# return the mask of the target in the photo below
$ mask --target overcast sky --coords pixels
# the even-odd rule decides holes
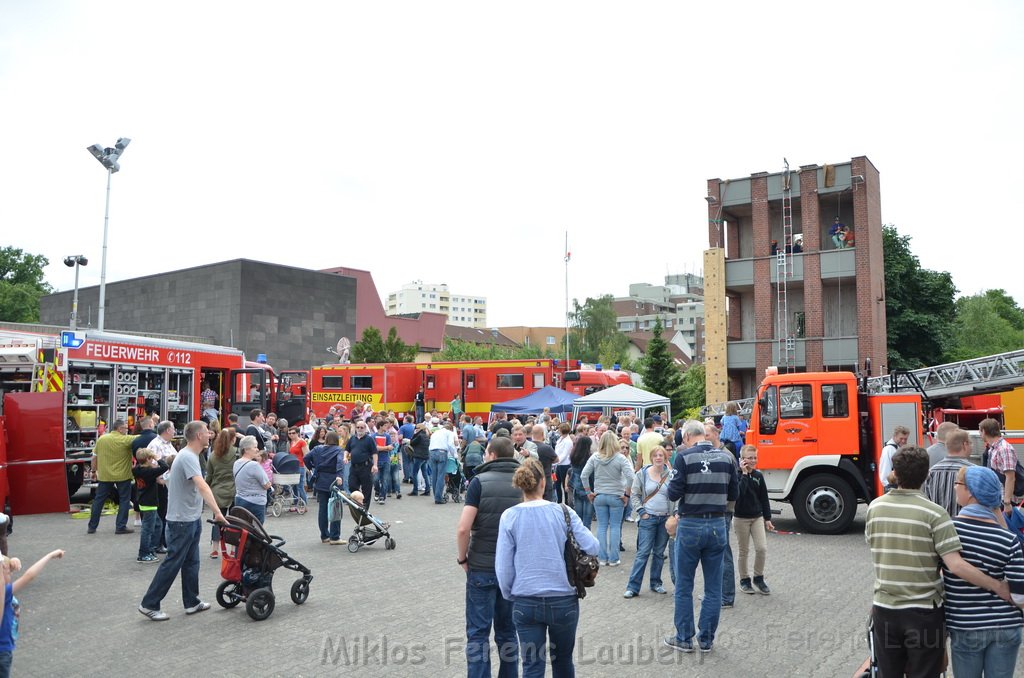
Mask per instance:
[[[666,273],[698,271],[707,242],[706,180],[782,170],[783,156],[794,166],[868,156],[881,173],[882,218],[913,238],[912,248],[927,268],[950,271],[962,295],[1000,286],[1024,304],[1020,223],[1024,146],[1021,135],[1024,3],[1016,2],[604,2],[119,2],[0,1],[0,123],[7,151],[0,168],[0,241],[50,258],[47,280],[61,290],[73,287],[73,272],[60,263],[66,254],[86,254],[82,286],[99,283],[106,173],[85,147],[131,137],[111,194],[108,282],[240,257],[310,268],[346,266],[371,270],[382,296],[415,279],[448,283],[453,292],[487,296],[489,325],[562,325],[564,318],[564,233],[570,232],[570,296],[627,295],[630,282],[660,283]]]

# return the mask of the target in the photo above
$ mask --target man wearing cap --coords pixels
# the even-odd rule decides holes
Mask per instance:
[[[940,563],[958,577],[976,586],[995,593],[1005,600],[1010,601],[1008,584],[985,575],[961,557],[962,546],[953,523],[945,509],[925,498],[920,489],[928,473],[928,453],[920,447],[904,446],[892,457],[895,488],[871,502],[866,518],[865,537],[871,551],[875,574],[871,634],[881,676],[938,676],[943,669],[945,638],[945,615],[943,585],[936,573]]]
[[[129,534],[135,532],[127,524],[131,498],[132,472],[132,443],[138,436],[127,435],[128,428],[125,420],[116,418],[110,431],[99,438],[94,446],[91,462],[92,471],[98,482],[87,530],[88,535],[96,532],[105,502],[112,489],[116,490],[119,502],[115,523],[115,534]]]

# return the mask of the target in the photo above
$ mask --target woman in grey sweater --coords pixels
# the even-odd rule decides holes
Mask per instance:
[[[638,514],[638,547],[624,598],[633,598],[639,594],[647,562],[651,558],[650,588],[653,593],[666,594],[661,577],[669,535],[665,528],[665,522],[675,508],[674,503],[668,499],[668,482],[671,472],[667,464],[667,452],[661,445],[650,450],[651,463],[636,473],[633,481],[631,502]]]
[[[598,453],[590,458],[583,470],[582,481],[589,498],[593,503],[597,519],[597,529],[596,534],[599,544],[598,556],[602,565],[616,566],[620,564],[618,546],[620,542],[623,511],[629,501],[633,472],[628,459],[619,453],[618,437],[613,433],[607,431],[599,441]]]

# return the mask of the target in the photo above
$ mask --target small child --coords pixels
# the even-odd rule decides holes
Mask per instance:
[[[740,591],[749,594],[759,593],[767,595],[772,592],[764,580],[764,568],[767,550],[766,530],[771,531],[775,529],[771,521],[771,511],[764,476],[756,470],[757,460],[757,448],[752,445],[744,445],[740,451],[740,469],[739,486],[733,521],[733,525],[739,549],[737,566],[740,578]],[[751,537],[753,538],[755,552],[753,581],[750,577],[748,558]]]
[[[262,450],[260,453],[260,465],[263,469],[268,479],[272,479],[274,472],[272,460],[270,453],[266,450]],[[273,486],[267,490],[268,506],[274,502],[274,491]]]
[[[23,588],[32,582],[51,559],[61,559],[64,554],[64,550],[55,550],[46,555],[35,563],[20,577],[12,582],[11,572],[21,570],[20,559],[2,556],[2,569],[4,585],[0,605],[2,612],[2,620],[0,620],[0,678],[9,678],[11,671],[13,653],[18,635],[18,629],[20,614],[20,604],[15,596]]]
[[[157,459],[155,451],[147,448],[140,448],[136,453],[137,463],[133,470],[138,496],[139,509],[142,516],[139,552],[136,562],[150,564],[157,563],[159,559],[156,554],[156,550],[160,545],[161,520],[158,514],[159,493],[158,486],[162,481],[161,476],[168,470],[168,466],[161,460]]]

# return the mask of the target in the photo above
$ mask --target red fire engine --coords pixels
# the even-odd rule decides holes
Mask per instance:
[[[632,383],[628,373],[616,370],[582,369],[579,361],[533,359],[456,362],[364,364],[338,364],[315,367],[311,370],[309,392],[313,412],[320,417],[326,415],[331,406],[340,405],[347,413],[357,401],[371,405],[374,410],[389,409],[401,412],[411,412],[415,409],[417,393],[422,392],[425,411],[436,409],[447,412],[453,399],[459,397],[463,411],[471,415],[487,417],[492,405],[526,396],[550,384],[583,395],[620,383]]]
[[[89,479],[89,460],[96,441],[115,419],[125,419],[131,426],[137,417],[154,413],[174,423],[179,435],[187,421],[203,417],[202,391],[208,388],[218,395],[214,406],[223,422],[232,411],[246,424],[248,414],[253,408],[270,409],[301,423],[306,415],[305,372],[275,374],[268,364],[247,363],[242,352],[231,348],[92,331],[51,334],[1,330],[0,335],[0,376],[7,455],[0,487],[8,481],[12,511],[23,514],[68,510],[68,499]]]

